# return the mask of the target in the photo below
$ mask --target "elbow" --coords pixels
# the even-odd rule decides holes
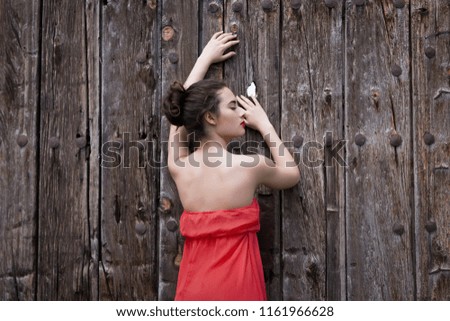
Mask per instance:
[[[293,171],[292,176],[292,184],[291,188],[292,187],[296,185],[300,182],[301,174],[300,176],[300,171],[298,167],[299,166],[296,166]]]

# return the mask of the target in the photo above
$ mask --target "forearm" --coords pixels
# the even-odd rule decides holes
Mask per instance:
[[[277,166],[284,168],[298,168],[295,165],[294,159],[279,137],[272,124],[269,124],[260,130],[259,130],[270,150],[273,160]]]
[[[193,83],[203,80],[209,68],[210,64],[204,57],[200,56],[201,57],[198,57],[194,66],[184,84],[184,88],[186,89],[190,87]]]

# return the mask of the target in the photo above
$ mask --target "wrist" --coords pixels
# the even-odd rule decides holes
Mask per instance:
[[[274,129],[273,125],[269,122],[270,123],[260,125],[258,128],[258,130],[263,137],[269,133]]]
[[[207,68],[212,64],[210,59],[209,59],[205,56],[204,56],[201,54],[197,59],[197,63],[198,63],[203,66]]]

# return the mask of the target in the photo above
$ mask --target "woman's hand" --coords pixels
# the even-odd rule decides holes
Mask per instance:
[[[241,95],[240,96],[236,96],[238,103],[245,109],[244,118],[245,125],[262,133],[264,131],[268,128],[272,127],[272,124],[270,122],[266,113],[256,98],[256,97],[251,96],[252,101],[248,98]]]
[[[204,48],[199,58],[205,61],[209,65],[214,63],[221,62],[237,54],[232,51],[225,54],[223,53],[230,47],[239,43],[239,40],[237,40],[237,35],[233,35],[232,33],[223,33],[223,30],[214,34]]]

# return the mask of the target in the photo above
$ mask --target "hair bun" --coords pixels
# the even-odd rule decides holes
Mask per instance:
[[[184,126],[184,119],[183,115],[184,109],[184,102],[186,95],[186,91],[181,83],[176,81],[171,85],[167,94],[164,99],[163,104],[163,111],[166,117],[170,123],[176,126]]]

